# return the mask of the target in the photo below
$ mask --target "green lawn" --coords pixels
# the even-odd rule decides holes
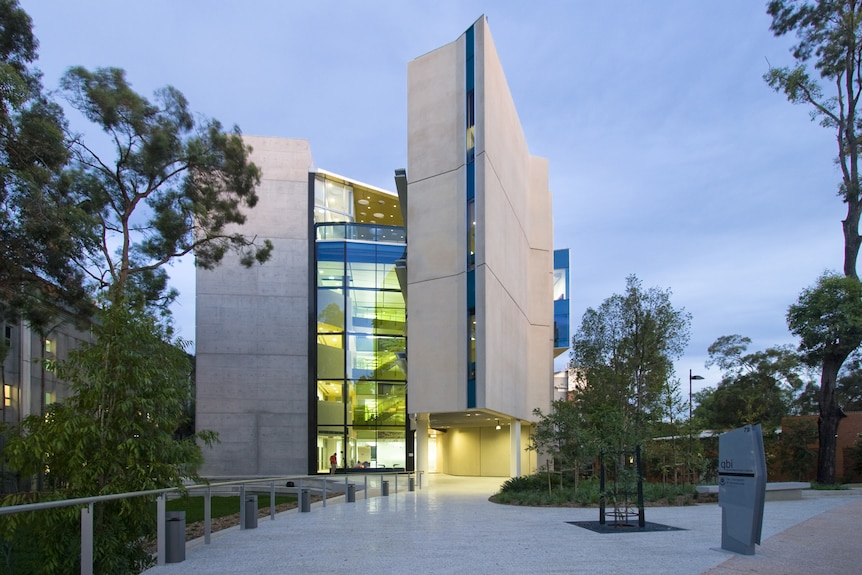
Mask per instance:
[[[166,504],[166,511],[186,511],[186,524],[204,520],[204,498],[201,494],[192,496],[170,500]],[[240,500],[238,495],[234,496],[212,496],[211,501],[211,515],[213,519],[239,513],[240,507]],[[270,494],[258,494],[258,509],[270,507]],[[298,499],[294,496],[276,495],[276,506],[286,503],[294,502]]]

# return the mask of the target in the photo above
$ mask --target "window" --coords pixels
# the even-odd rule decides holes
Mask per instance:
[[[4,403],[5,407],[12,407],[12,387],[8,384],[4,384]]]

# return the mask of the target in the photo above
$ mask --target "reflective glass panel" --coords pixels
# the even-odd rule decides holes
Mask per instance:
[[[339,334],[322,334],[317,336],[317,379],[340,379],[344,377],[344,351],[343,347],[344,339],[343,335]]]
[[[345,422],[345,407],[343,399],[343,381],[318,381],[317,386],[318,408],[318,425],[343,425]]]
[[[334,289],[318,289],[317,296],[317,306],[318,312],[317,316],[318,328],[317,326],[318,333],[343,332],[344,328],[344,296],[342,288]]]

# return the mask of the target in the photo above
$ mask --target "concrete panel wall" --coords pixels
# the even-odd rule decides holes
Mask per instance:
[[[467,244],[465,151],[464,42],[463,38],[412,61],[408,66],[408,273],[408,314],[409,412],[428,412],[466,409],[467,336],[466,313],[466,248]]]
[[[466,325],[466,286],[463,274],[410,284],[409,290],[408,353],[409,386],[408,407],[410,412],[440,412],[466,409],[467,392],[466,387],[467,358]]]
[[[477,264],[482,280],[477,279],[477,313],[486,326],[479,342],[480,360],[477,395],[484,398],[483,407],[530,421],[534,407],[546,408],[550,405],[553,372],[552,349],[553,312],[552,295],[552,219],[546,160],[530,156],[511,95],[486,22],[483,18],[476,24],[477,92],[479,104],[477,108],[477,211],[481,236]]]
[[[408,64],[408,141],[423,143],[421,153],[411,153],[408,144],[408,185],[454,170],[464,164],[466,143],[465,128],[465,40],[463,36],[458,40],[417,58]],[[409,204],[413,202],[415,197],[411,188]],[[461,136],[452,138],[456,134]]]
[[[262,475],[306,472],[308,464],[307,446],[308,406],[308,173],[312,166],[310,147],[307,141],[248,136],[244,139],[253,147],[252,160],[262,169],[263,178],[258,190],[259,204],[248,212],[247,222],[238,231],[273,241],[275,247],[272,259],[264,265],[245,270],[234,255],[227,257],[222,265],[212,271],[198,270],[196,308],[197,322],[197,388],[196,421],[198,428],[218,431],[221,442],[205,453],[204,475]]]

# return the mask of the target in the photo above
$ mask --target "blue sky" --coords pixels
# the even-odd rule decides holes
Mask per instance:
[[[485,13],[532,153],[549,159],[556,246],[571,248],[572,324],[577,327],[583,312],[624,289],[626,275],[636,274],[646,287],[671,288],[674,304],[693,314],[691,341],[676,369],[685,389],[689,369],[706,377],[702,385],[717,384],[719,372],[703,368],[708,346],[719,336],[737,333],[753,338],[752,349],[795,343],[783,320],[787,306],[826,269],[840,269],[843,242],[840,225],[846,209],[838,197],[834,134],[809,120],[808,109],[791,105],[761,79],[769,65],[789,65],[791,39],[772,36],[764,3],[747,0],[577,1],[419,1],[149,0],[143,3],[108,0],[20,1],[34,20],[45,86],[56,89],[60,75],[71,65],[123,67],[134,88],[146,95],[169,83],[184,93],[194,111],[240,127],[247,134],[307,138],[317,166],[392,190],[394,169],[406,166],[406,65],[411,59],[454,40]],[[194,339],[194,280],[188,264],[169,270],[182,296],[175,313],[182,337]],[[73,128],[86,134],[96,131],[72,116]]]

